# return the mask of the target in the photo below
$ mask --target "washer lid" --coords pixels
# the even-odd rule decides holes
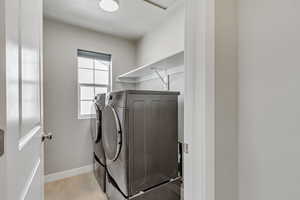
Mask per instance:
[[[111,161],[115,161],[118,157],[120,153],[121,149],[122,141],[122,133],[119,119],[115,110],[111,105],[107,105],[103,110],[102,120],[103,140],[103,146],[105,153],[107,159]]]

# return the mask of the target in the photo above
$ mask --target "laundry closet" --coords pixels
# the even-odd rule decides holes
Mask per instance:
[[[116,200],[132,199],[137,200],[158,200],[159,196],[165,200],[183,199],[183,158],[182,154],[184,139],[184,90],[185,4],[183,0],[133,0],[126,3],[122,0],[91,0],[81,1],[74,4],[68,0],[45,0],[44,17],[44,114],[45,132],[53,134],[53,140],[45,144],[45,160],[46,200],[61,199],[68,195],[81,196],[85,199]],[[76,190],[67,185],[78,185]],[[140,101],[133,106],[134,101]],[[64,188],[63,192],[59,188]]]

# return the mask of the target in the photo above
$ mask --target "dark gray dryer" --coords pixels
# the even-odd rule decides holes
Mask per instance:
[[[103,145],[106,158],[108,176],[111,184],[107,189],[108,197],[112,200],[137,199],[158,200],[157,197],[160,196],[162,200],[180,200],[180,181],[172,181],[178,177],[178,92],[144,91],[127,90],[108,94],[109,99],[103,111],[102,125],[103,131]]]

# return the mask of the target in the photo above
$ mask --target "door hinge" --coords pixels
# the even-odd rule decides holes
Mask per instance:
[[[0,129],[0,158],[4,153],[4,130]]]
[[[189,144],[185,143],[183,143],[183,151],[185,154],[189,154]]]

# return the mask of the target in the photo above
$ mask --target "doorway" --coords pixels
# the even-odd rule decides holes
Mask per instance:
[[[190,146],[186,146],[186,151],[187,155],[185,155],[186,166],[185,171],[187,176],[185,178],[186,185],[185,190],[186,199],[193,199],[191,195],[198,198],[200,196],[195,194],[200,194],[201,198],[206,199],[213,199],[213,178],[214,174],[213,169],[213,144],[213,111],[212,104],[204,107],[204,103],[197,107],[192,107],[198,99],[207,102],[213,100],[213,72],[214,68],[212,48],[214,39],[212,38],[214,34],[213,25],[213,2],[199,1],[193,1],[191,0],[186,2],[188,12],[186,21],[190,22],[184,26],[189,30],[187,32],[185,48],[185,69],[185,117],[185,133],[185,142]],[[73,66],[76,70],[74,73],[73,69],[62,70],[56,61],[59,60],[56,56],[48,58],[50,59],[48,61],[46,57],[44,62],[53,62],[51,67],[58,71],[55,75],[67,78],[77,76],[77,68],[76,55],[77,50],[65,51],[58,46],[54,49],[59,53],[59,57],[62,61],[68,56],[72,57],[73,61],[64,63],[64,66],[68,67]],[[53,103],[59,105],[64,103],[63,97],[67,95],[66,106],[69,110],[70,106],[73,111],[71,118],[77,115],[77,104],[70,103],[69,99],[78,99],[78,95],[76,94],[77,88],[68,85],[68,81],[62,81],[58,86],[64,85],[69,91],[73,91],[75,94],[68,96],[66,92],[61,91],[53,94],[53,97],[57,97]],[[55,16],[59,17],[63,13],[54,13],[50,17],[49,27],[53,27],[57,26],[59,30],[65,31],[67,25],[71,26],[72,33],[77,37],[82,34],[78,34],[76,25],[71,22],[71,20],[63,25],[59,25],[58,19],[54,19]],[[49,172],[54,172],[52,179],[56,179],[63,176],[74,175],[79,171],[84,172],[90,170],[90,166],[86,165],[82,168],[74,168],[75,165],[69,163],[69,168],[78,170],[60,174],[55,173],[64,168],[61,166],[55,166],[56,170]],[[83,155],[85,147],[90,148],[90,142],[83,143],[83,147],[81,146],[66,142],[65,145],[65,149],[76,149],[78,155]],[[81,49],[104,53],[111,53],[113,50],[106,51],[102,48],[81,44]],[[202,139],[195,137],[192,130],[197,130],[197,119],[199,119],[201,123],[200,124],[208,123],[202,130],[200,135]],[[204,158],[208,158],[199,162],[194,159],[198,156],[188,152],[198,152],[198,150],[203,153]],[[63,139],[56,138],[57,136],[54,128],[52,128],[50,122],[47,126],[45,123],[45,128],[54,133],[54,141],[62,141]],[[123,70],[123,69],[111,74],[112,78],[111,80],[116,80],[117,76],[126,73],[129,69]],[[126,85],[126,88],[134,84],[129,82],[126,83],[122,82],[115,85],[121,89]],[[202,140],[207,145],[201,145],[200,148],[206,147],[206,149],[199,149],[195,148],[197,146],[192,144]],[[203,170],[198,170],[191,168],[194,160]],[[112,58],[113,65],[123,65],[124,58],[120,61],[115,60]],[[76,155],[73,154],[66,157],[72,160],[76,160]],[[71,5],[75,10],[82,6],[75,3]],[[52,32],[48,34],[59,39],[57,32]],[[45,98],[45,105],[50,105],[51,98]],[[48,82],[46,77],[44,89],[48,89],[50,82]],[[127,57],[131,57],[128,53],[128,49],[124,49],[123,54]],[[194,17],[199,14],[200,22],[198,25]],[[93,30],[89,38],[95,37],[97,31]],[[57,158],[54,156],[45,162],[50,163]],[[148,55],[143,56],[140,61],[149,59]],[[1,20],[3,26],[8,21],[5,21],[3,16]],[[202,35],[201,39],[198,40],[197,34],[193,34],[193,32]],[[75,135],[73,135],[63,138],[67,141]],[[79,42],[75,40],[71,40],[68,44],[77,43]],[[107,39],[116,38],[106,35],[103,37]],[[197,173],[201,179],[192,179],[192,176],[197,177]],[[204,110],[205,116],[197,115]],[[50,144],[46,146],[46,151],[51,149]],[[90,25],[84,25],[86,29],[91,29]],[[53,115],[48,116],[48,119],[56,118]],[[198,85],[200,80],[205,81],[205,83]],[[133,61],[131,66],[139,66]],[[134,46],[125,42],[131,49]],[[73,132],[68,129],[64,129],[64,132]],[[88,133],[86,131],[86,140],[81,141],[87,141],[88,137]],[[67,17],[72,18],[75,16],[73,15],[67,15]],[[1,76],[1,80],[6,80],[6,77]],[[146,43],[155,43],[154,41],[150,40]],[[161,51],[153,51],[152,53],[156,54]],[[59,116],[58,119],[66,119],[62,116]],[[125,33],[130,37],[137,37],[132,35]],[[200,191],[198,186],[204,186]],[[109,16],[106,12],[104,19]],[[109,32],[110,26],[105,27]],[[1,61],[5,61],[4,57],[1,57]],[[47,75],[51,76],[51,72],[47,72]],[[4,10],[4,5],[1,5],[1,9]],[[8,8],[13,12],[13,7]],[[204,60],[200,60],[198,55],[199,55]],[[203,48],[195,48],[197,46],[201,46]],[[177,51],[173,54],[168,56],[176,55]],[[87,123],[81,122],[87,127]],[[192,118],[194,115],[193,120],[186,120]],[[61,159],[63,163],[65,157]],[[57,151],[60,149],[52,148]],[[51,12],[51,8],[47,11]],[[202,30],[210,30],[207,32]],[[98,41],[103,45],[102,41]],[[51,42],[49,42],[49,46],[51,46]],[[63,74],[67,72],[67,76]],[[47,117],[45,117],[45,121],[47,121]],[[82,166],[82,162],[78,163]],[[203,12],[198,12],[199,9]],[[8,12],[0,12],[3,13],[10,13]],[[153,4],[154,7],[158,5]],[[137,55],[130,55],[134,57]],[[198,94],[200,90],[202,93]],[[204,120],[206,119],[212,119],[212,120]],[[75,77],[72,81],[76,80]],[[209,185],[203,184],[204,182]],[[142,47],[141,50],[145,50]],[[54,94],[60,94],[58,96]],[[56,155],[60,155],[58,152]],[[201,27],[200,30],[197,28]],[[208,171],[204,170],[211,169]],[[6,45],[1,43],[1,45]]]

